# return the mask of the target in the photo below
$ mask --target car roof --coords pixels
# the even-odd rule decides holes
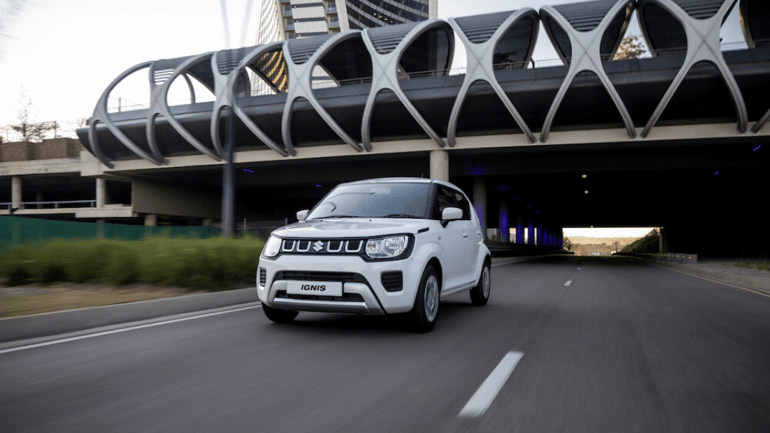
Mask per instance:
[[[437,183],[444,184],[450,186],[456,187],[450,183],[440,180],[427,178],[407,177],[391,177],[389,178],[379,178],[362,180],[344,183],[348,185],[353,184],[380,183]]]

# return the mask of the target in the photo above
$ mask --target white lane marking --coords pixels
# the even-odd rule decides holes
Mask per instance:
[[[56,340],[4,349],[0,350],[0,354],[2,354],[52,345],[85,339],[141,329],[151,327],[158,326],[197,319],[235,312],[261,307],[261,305],[255,305],[236,309],[204,314],[196,316],[187,317],[141,325],[128,327],[90,334],[83,335]]]
[[[491,404],[502,387],[507,380],[518,363],[523,356],[522,352],[510,351],[506,355],[460,412],[457,416],[464,417],[478,417],[482,415]]]
[[[567,282],[566,280],[565,286],[570,286],[572,282],[572,280],[568,280]]]
[[[581,270],[581,267],[578,267],[577,270]]]

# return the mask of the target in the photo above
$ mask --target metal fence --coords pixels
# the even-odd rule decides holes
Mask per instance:
[[[0,216],[0,247],[15,247],[24,243],[40,244],[59,239],[65,239],[69,240],[78,239],[88,240],[93,239],[106,239],[139,240],[151,237],[163,236],[164,237],[207,238],[223,236],[219,227],[199,226],[174,227],[170,226],[146,226],[103,223],[96,223],[65,221],[59,221],[20,217]]]

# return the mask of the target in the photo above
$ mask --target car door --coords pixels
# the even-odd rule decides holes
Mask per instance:
[[[462,241],[458,249],[458,253],[462,254],[461,265],[461,274],[458,278],[458,284],[463,286],[474,282],[480,273],[476,268],[482,234],[478,225],[474,220],[469,201],[465,195],[459,190],[453,189],[456,206],[463,210],[463,216],[461,220],[455,222],[462,230]]]
[[[461,284],[463,273],[462,269],[464,256],[462,249],[464,240],[463,235],[465,228],[459,220],[448,222],[442,230],[439,238],[439,242],[442,248],[442,257],[440,257],[442,264],[443,275],[442,282],[442,292],[446,292],[455,288]],[[435,215],[435,219],[441,219],[442,212],[445,208],[458,206],[452,189],[443,185],[439,185],[436,196]]]

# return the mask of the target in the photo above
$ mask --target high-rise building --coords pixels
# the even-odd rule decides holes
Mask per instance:
[[[259,29],[255,45],[262,45],[282,40],[307,37],[363,28],[422,21],[437,17],[437,0],[262,0]],[[252,87],[257,95],[285,91],[288,83],[282,51],[275,51],[262,56],[258,61],[262,66],[260,70],[266,71],[267,80],[252,77]],[[324,80],[323,73],[317,79]]]
[[[420,21],[437,17],[437,0],[262,0],[259,35],[257,37],[257,45],[280,40],[305,37],[371,27]]]

